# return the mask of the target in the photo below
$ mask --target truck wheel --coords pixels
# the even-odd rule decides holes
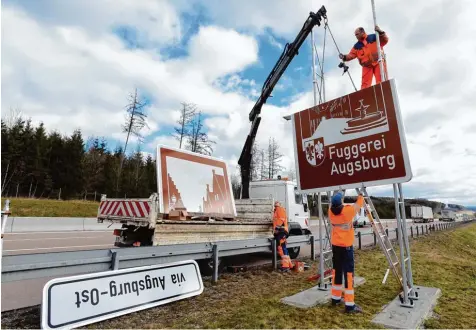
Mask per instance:
[[[298,256],[300,252],[300,247],[295,247],[291,248],[288,248],[289,257],[292,259],[296,259]]]

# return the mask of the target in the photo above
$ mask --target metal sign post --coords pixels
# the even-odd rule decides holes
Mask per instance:
[[[330,289],[330,281],[332,265],[332,249],[330,241],[330,230],[328,221],[324,215],[322,205],[322,194],[318,193],[319,230],[319,264],[317,276],[319,280],[318,289],[326,291]],[[316,68],[316,56],[318,56],[314,42],[314,35],[311,29],[311,36],[312,66],[313,93],[314,101],[314,106],[318,106],[318,88]],[[322,92],[319,99],[325,102],[324,85],[324,74],[323,66],[319,63],[321,82],[321,88]]]
[[[387,258],[390,267],[399,281],[402,287],[402,292],[400,295],[400,300],[401,306],[408,307],[413,307],[413,300],[418,300],[418,295],[415,291],[413,283],[411,260],[406,223],[405,206],[401,181],[398,183],[393,183],[394,198],[395,204],[395,213],[397,224],[397,231],[400,256],[399,260],[389,239],[384,232],[377,213],[364,186],[362,190],[368,200],[370,211],[371,224],[379,237],[379,241],[382,249]],[[376,35],[378,58],[381,80],[383,82],[387,80],[386,74],[384,67],[382,53],[380,45],[380,36],[376,30]],[[375,1],[371,0],[374,26],[377,26]],[[400,271],[396,268],[400,266]]]
[[[1,211],[2,220],[1,227],[1,238],[0,251],[0,255],[3,255],[3,239],[7,222],[8,221],[8,217],[10,214],[10,210],[9,205],[10,207],[10,201],[7,199],[5,203],[5,207],[4,210]]]
[[[378,56],[379,67],[380,71],[381,79],[383,81],[387,80],[386,75],[384,69],[382,54],[380,44],[380,40],[377,30],[376,32],[376,37]],[[376,13],[374,0],[371,0],[373,17],[374,22],[374,26],[377,26]]]

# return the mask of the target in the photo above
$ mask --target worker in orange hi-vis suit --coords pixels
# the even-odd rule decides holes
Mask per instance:
[[[365,31],[361,26],[355,30],[355,36],[358,41],[347,55],[339,54],[339,58],[344,61],[350,61],[358,57],[359,62],[362,67],[362,78],[361,89],[363,89],[371,86],[373,77],[374,75],[377,84],[381,82],[381,77],[378,59],[378,54],[376,34],[367,35]],[[386,33],[377,26],[375,26],[375,29],[379,35],[382,58],[385,74],[387,73],[386,64],[383,58],[383,47],[387,44],[389,39]]]
[[[289,235],[287,216],[285,210],[277,200],[274,205],[273,225],[274,235],[277,242],[277,251],[281,259],[281,271],[288,271],[294,267],[288,253],[286,246],[286,239]]]
[[[354,249],[353,251],[354,236],[353,219],[363,205],[364,201],[362,194],[359,195],[356,202],[352,205],[343,205],[343,194],[339,192],[332,197],[331,203],[331,207],[328,213],[330,222],[332,228],[331,239],[333,258],[332,283],[331,292],[332,304],[337,306],[341,301],[342,293],[344,292],[345,312],[351,313],[362,312],[362,309],[354,303]],[[344,291],[342,282],[344,276],[345,286]]]

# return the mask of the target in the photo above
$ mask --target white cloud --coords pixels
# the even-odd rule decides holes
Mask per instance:
[[[90,0],[51,0],[40,2],[5,2],[2,6],[2,108],[17,107],[36,122],[43,120],[48,128],[68,133],[80,127],[85,136],[92,134],[124,139],[120,129],[128,94],[136,87],[147,91],[154,100],[148,111],[152,134],[164,127],[173,125],[179,116],[180,102],[193,102],[208,115],[205,124],[216,141],[215,154],[235,166],[250,127],[248,115],[256,100],[260,86],[242,73],[244,69],[270,59],[258,57],[257,35],[272,35],[292,42],[311,10],[316,11],[323,3],[328,11],[329,23],[341,52],[348,52],[355,42],[354,27],[363,26],[369,31],[373,28],[370,2],[350,1],[267,1],[251,2],[211,0],[200,2],[207,10],[211,23],[198,29],[185,46],[185,54],[178,58],[156,51],[167,45],[180,43],[190,22],[180,22],[180,13],[192,11],[194,2],[182,1],[127,0],[98,2]],[[476,124],[474,108],[476,84],[476,63],[467,60],[467,54],[474,53],[476,27],[472,22],[476,4],[472,0],[455,2],[443,0],[430,4],[423,0],[416,0],[403,4],[397,0],[377,3],[378,24],[391,36],[386,48],[390,77],[397,80],[401,108],[406,127],[414,179],[404,186],[408,196],[421,194],[456,202],[476,204],[475,197],[465,192],[476,190],[475,160],[472,133]],[[270,136],[275,137],[283,148],[283,165],[290,166],[293,161],[293,146],[290,123],[282,119],[283,115],[310,107],[313,103],[312,85],[310,81],[308,90],[286,96],[287,104],[281,107],[266,104],[262,110],[262,120],[256,141],[264,148]],[[352,85],[337,67],[337,52],[328,34],[326,45],[326,98],[330,99],[352,91]],[[135,27],[144,49],[127,49],[111,31],[120,24]],[[355,61],[349,63],[351,75],[359,88],[361,67]],[[178,142],[169,135],[155,139],[148,147],[155,147],[156,142],[178,147]],[[316,27],[316,45],[321,55],[324,27]],[[390,192],[381,187],[372,189],[386,193]],[[293,80],[281,82],[292,86]]]
[[[207,81],[211,82],[217,78],[227,74],[242,70],[251,64],[257,61],[258,46],[256,40],[252,37],[245,36],[233,30],[220,28],[213,26],[201,27],[196,35],[191,39],[189,47],[190,57],[192,60],[187,62],[191,67],[186,66],[181,69],[201,71]]]

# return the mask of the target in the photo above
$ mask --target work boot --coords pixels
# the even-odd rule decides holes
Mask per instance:
[[[281,267],[280,270],[281,272],[285,273],[290,272],[290,269],[289,268],[285,268]]]
[[[354,308],[351,310],[347,310],[346,308],[345,313],[353,314],[356,313],[363,313],[363,311],[361,307],[357,305],[354,305]]]
[[[337,302],[334,300],[331,301],[332,305],[333,306],[342,305],[344,302],[342,299]]]

